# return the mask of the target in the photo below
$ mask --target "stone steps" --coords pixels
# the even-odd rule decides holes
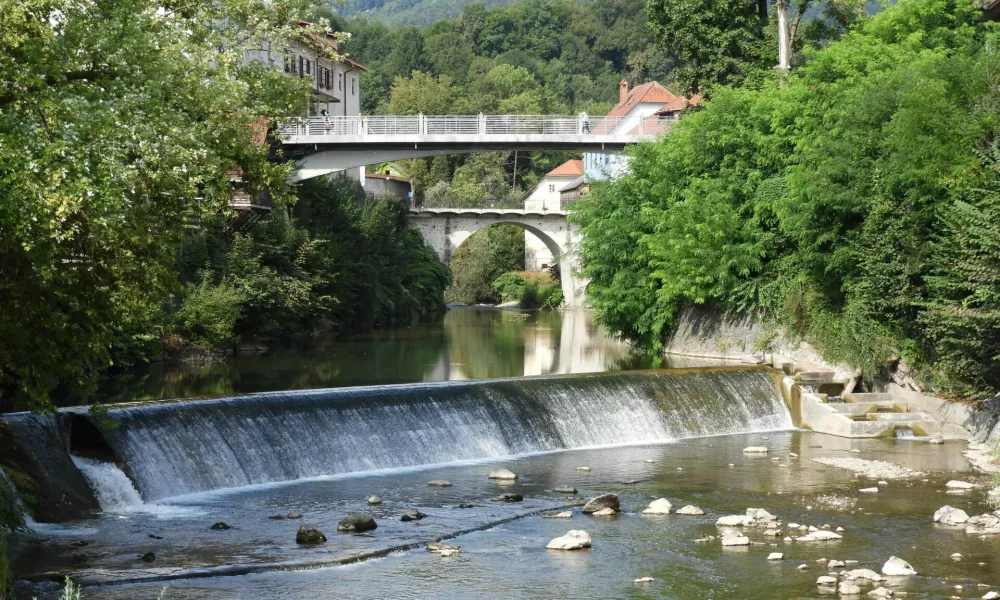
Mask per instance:
[[[889,402],[893,401],[896,397],[889,393],[870,393],[850,392],[843,395],[844,402],[861,403]]]
[[[850,415],[859,415],[863,414],[884,412],[893,413],[905,413],[909,412],[913,409],[904,402],[892,401],[881,401],[879,402],[850,402],[828,403],[828,406],[835,412]]]

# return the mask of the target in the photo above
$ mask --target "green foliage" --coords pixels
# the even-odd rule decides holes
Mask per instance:
[[[522,299],[527,282],[523,276],[515,272],[509,272],[502,275],[492,282],[491,286],[503,302],[508,302]]]
[[[676,55],[679,63],[672,76],[684,90],[695,92],[702,86],[717,84],[729,85],[740,84],[753,73],[768,69],[776,63],[777,47],[770,47],[765,42],[765,26],[767,22],[758,11],[759,3],[755,0],[648,0],[646,9],[650,28],[663,47]]]
[[[173,290],[172,257],[186,218],[214,213],[224,206],[231,188],[225,170],[240,165],[249,179],[268,187],[279,205],[290,196],[285,181],[289,166],[268,161],[248,124],[296,114],[308,99],[307,83],[243,60],[246,50],[301,35],[292,19],[310,9],[309,0],[275,3],[258,0],[228,0],[190,5],[183,10],[163,10],[162,3],[140,0],[93,3],[67,0],[1,0],[0,11],[0,161],[0,353],[0,399],[39,409],[49,408],[48,396],[57,388],[83,395],[92,390],[96,373],[121,359],[126,364],[149,352],[162,298]]]
[[[394,197],[363,199],[352,182],[343,177],[333,181],[311,180],[304,184],[290,217],[283,211],[275,211],[247,233],[236,235],[231,242],[212,240],[202,232],[193,237],[182,253],[189,257],[186,263],[198,273],[183,276],[191,281],[174,319],[179,332],[201,346],[226,349],[238,342],[283,337],[331,329],[386,327],[411,324],[428,312],[442,307],[443,290],[449,284],[449,272],[416,232],[407,227],[403,203]]]
[[[830,360],[851,364],[871,378],[902,354],[924,370],[937,386],[967,394],[997,386],[997,270],[996,153],[991,144],[997,127],[996,58],[987,50],[997,39],[992,25],[980,23],[977,8],[959,0],[927,2],[903,0],[823,49],[804,48],[801,63],[780,86],[776,77],[740,88],[717,88],[706,108],[687,117],[660,141],[635,148],[630,174],[614,182],[595,185],[591,195],[577,204],[572,218],[582,226],[584,272],[591,282],[587,293],[602,323],[648,348],[657,348],[683,305],[709,303],[732,309],[762,312],[818,346]]]
[[[524,230],[514,225],[494,225],[472,235],[455,253],[451,261],[452,282],[445,294],[446,298],[468,304],[483,302],[497,302],[500,297],[492,286],[493,282],[504,273],[523,270],[525,262],[524,245]]]
[[[362,112],[382,114],[578,114],[604,115],[618,100],[618,82],[624,77],[634,85],[653,80],[665,80],[673,65],[671,54],[658,48],[644,20],[644,0],[597,0],[589,3],[572,0],[533,0],[508,6],[500,2],[473,3],[455,2],[374,2],[361,0],[349,2],[345,14],[360,17],[343,24],[353,36],[344,49],[369,69],[362,74]],[[509,188],[527,189],[557,164],[575,156],[564,153],[521,152],[517,161],[504,162],[499,179],[510,181]],[[414,191],[418,196],[443,181],[451,182],[463,165],[477,161],[474,157],[458,156],[449,160],[448,169],[430,169],[430,159],[406,161],[405,173],[414,180]],[[406,26],[393,29],[369,18],[397,24],[408,22],[431,26],[421,30]],[[463,197],[469,196],[471,185],[460,192]]]
[[[68,575],[65,578],[63,591],[59,597],[59,600],[80,600],[82,588],[74,583]]]

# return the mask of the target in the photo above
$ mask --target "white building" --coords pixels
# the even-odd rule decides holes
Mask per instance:
[[[564,209],[561,199],[561,192],[567,187],[578,182],[584,174],[584,160],[574,159],[566,162],[546,174],[524,197],[524,210],[543,212],[560,211]],[[552,253],[544,243],[535,236],[526,231],[525,236],[525,271],[542,271],[554,264]]]
[[[681,111],[689,105],[697,105],[701,98],[699,94],[689,99],[674,94],[655,81],[643,84],[629,90],[627,80],[622,80],[619,84],[619,102],[607,115],[608,120],[602,122],[598,121],[594,131],[600,133],[625,132],[642,127],[642,133],[658,133],[666,130],[672,122],[676,121]],[[620,154],[586,153],[584,157],[585,178],[590,181],[619,177],[628,167],[628,157]]]

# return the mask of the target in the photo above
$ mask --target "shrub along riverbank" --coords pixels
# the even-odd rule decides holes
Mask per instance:
[[[613,183],[598,184],[572,215],[584,233],[582,252],[589,298],[603,324],[646,347],[658,350],[684,304],[713,304],[732,310],[759,312],[815,344],[829,360],[853,364],[871,378],[901,356],[917,367],[926,385],[947,394],[977,397],[1000,388],[1000,143],[996,140],[1000,85],[996,25],[982,22],[979,9],[966,1],[901,1],[825,48],[803,51],[802,64],[784,79],[738,88],[714,87],[705,108],[686,117],[662,140],[634,148],[631,174]]]

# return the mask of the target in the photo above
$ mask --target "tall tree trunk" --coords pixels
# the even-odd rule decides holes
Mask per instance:
[[[789,33],[789,28],[787,10],[787,0],[775,0],[778,21],[779,43],[779,59],[777,69],[785,73],[790,69],[791,47],[791,41]]]
[[[768,0],[758,0],[758,9],[760,20],[766,25],[768,18]]]

